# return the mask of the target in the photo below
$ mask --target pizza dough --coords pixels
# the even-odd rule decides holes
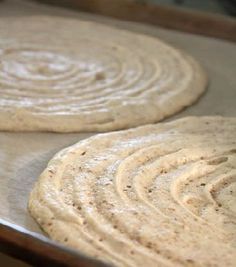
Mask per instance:
[[[158,121],[177,112],[197,100],[206,87],[206,76],[197,62],[186,54],[175,49],[157,39],[125,31],[91,22],[57,17],[31,16],[27,17],[7,18],[0,20],[0,126],[0,130],[19,131],[46,131],[67,132],[106,131],[131,127]]]
[[[29,202],[29,211],[43,229],[53,239],[87,254],[119,266],[235,266],[236,260],[236,151],[236,118],[210,117],[189,117],[166,123],[144,126],[135,129],[96,135],[67,148],[56,154],[40,177],[31,194]]]

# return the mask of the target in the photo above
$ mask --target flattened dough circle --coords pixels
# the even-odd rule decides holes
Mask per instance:
[[[236,203],[235,199],[236,185],[236,118],[210,117],[189,117],[171,122],[139,127],[134,129],[111,133],[96,135],[61,151],[51,160],[35,186],[30,197],[29,208],[32,215],[51,238],[90,255],[120,266],[235,266],[236,256]]]
[[[175,113],[194,102],[203,92],[206,86],[206,76],[197,62],[189,56],[166,44],[156,38],[140,35],[95,23],[66,18],[33,16],[27,17],[4,19],[0,19],[0,96],[0,130],[21,131],[45,131],[68,132],[104,131],[127,128],[148,123],[156,122]]]

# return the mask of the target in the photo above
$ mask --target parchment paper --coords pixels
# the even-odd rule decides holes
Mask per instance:
[[[25,1],[10,0],[0,3],[0,17],[9,16],[19,16],[36,14],[68,16],[75,17],[79,19],[87,19],[96,21],[137,32],[159,37],[173,45],[188,52],[192,55],[204,66],[208,73],[210,81],[210,85],[205,95],[194,105],[169,119],[191,115],[215,115],[236,116],[236,45],[228,42],[209,38],[162,29],[155,26],[119,21],[107,18],[55,8]],[[49,159],[59,150],[80,140],[90,135],[88,134],[66,134],[44,133],[12,133],[0,132],[0,218],[4,219],[24,227],[29,230],[33,231],[40,232],[38,227],[28,214],[27,209],[27,202],[28,196],[36,179],[46,166]]]

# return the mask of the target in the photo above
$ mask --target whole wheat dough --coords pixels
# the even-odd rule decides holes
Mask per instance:
[[[54,156],[34,187],[29,200],[29,211],[46,233],[53,239],[87,254],[112,263],[116,266],[228,266],[235,266],[236,258],[236,118],[210,117],[189,117],[171,122],[145,126],[134,129],[111,133],[96,135],[63,150]]]
[[[27,17],[5,18],[0,20],[0,130],[21,131],[54,131],[59,132],[92,131],[103,131],[126,128],[139,125],[158,121],[172,114],[193,103],[203,92],[206,86],[206,76],[197,62],[186,54],[175,49],[157,39],[125,31],[91,22],[58,17],[31,16]]]

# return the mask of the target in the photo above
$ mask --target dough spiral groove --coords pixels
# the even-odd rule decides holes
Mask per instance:
[[[10,130],[35,131],[35,130],[64,132],[85,131],[103,131],[126,128],[152,122],[158,121],[176,112],[195,101],[203,92],[206,86],[206,78],[205,74],[197,62],[187,55],[154,38],[148,37],[90,22],[52,17],[39,17],[35,16],[9,20],[1,18],[0,29],[0,61],[0,130]]]
[[[236,176],[236,119],[219,117],[190,117],[171,122],[145,126],[125,131],[97,135],[82,141],[56,154],[40,177],[30,196],[29,209],[32,215],[50,237],[56,240],[90,255],[120,266],[234,266],[236,261],[236,212],[235,208]]]

